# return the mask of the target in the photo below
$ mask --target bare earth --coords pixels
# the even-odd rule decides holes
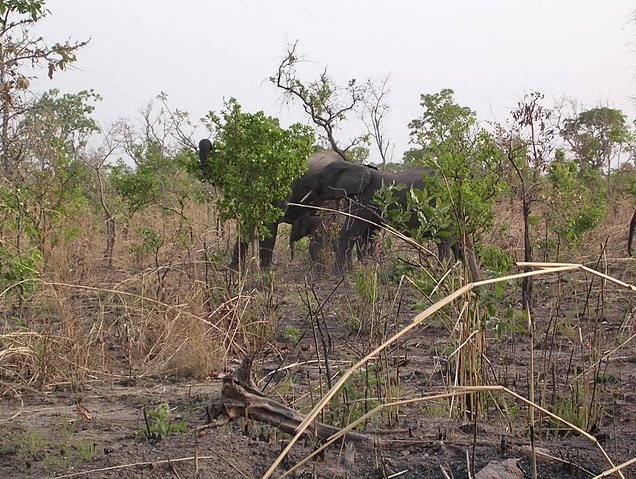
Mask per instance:
[[[85,390],[75,394],[65,387],[3,395],[0,404],[0,478],[41,477],[140,478],[195,477],[195,460],[199,478],[260,478],[290,438],[271,426],[240,420],[194,434],[195,429],[205,424],[205,406],[220,393],[219,371],[209,371],[208,379],[192,382],[155,377],[131,380],[121,376],[87,382]],[[586,313],[582,314],[590,284],[580,272],[561,277],[554,276],[537,281],[535,371],[545,370],[536,384],[538,396],[544,390],[544,405],[558,404],[550,395],[575,395],[572,377],[582,370],[581,358],[590,357],[581,347],[595,340],[606,357],[600,369],[593,403],[600,407],[599,420],[591,432],[616,465],[636,457],[636,348],[634,340],[611,352],[633,335],[636,327],[633,317],[634,294],[605,284],[600,304],[600,281],[593,283]],[[525,477],[532,477],[532,458],[528,428],[528,407],[505,394],[505,401],[487,400],[484,415],[475,421],[448,417],[449,402],[444,400],[401,406],[398,411],[380,413],[361,430],[381,439],[381,446],[331,447],[326,453],[290,475],[296,478],[468,478],[468,461],[475,461],[476,472],[490,462],[515,457]],[[371,348],[368,331],[357,332],[348,319],[357,294],[351,278],[340,286],[333,276],[307,273],[302,255],[291,264],[285,259],[277,259],[276,314],[279,323],[273,343],[256,358],[255,373],[258,387],[271,397],[306,414],[316,400],[318,379],[326,374],[314,360],[328,356],[332,375]],[[432,392],[442,392],[447,384],[449,329],[440,321],[431,321],[403,338],[374,368],[387,367],[400,378],[393,398],[418,398]],[[589,439],[536,414],[535,424],[538,478],[589,478],[611,467],[598,446]],[[526,333],[496,336],[488,329],[485,349],[487,384],[501,384],[528,398],[529,347]],[[419,310],[412,305],[418,297],[411,288],[398,289],[397,282],[378,299],[377,308],[386,313],[388,335],[407,323]],[[186,421],[188,433],[174,432],[154,443],[145,439],[143,409],[169,404],[171,422]],[[319,302],[327,301],[320,317],[323,338],[310,326],[302,299],[307,284],[311,286]],[[315,449],[312,443],[300,440],[272,477],[277,477]],[[620,264],[608,272],[628,282],[634,280],[635,272]],[[555,327],[555,306],[559,297],[560,314],[569,320]],[[624,478],[636,477],[636,465],[623,470]],[[344,402],[356,399],[340,394],[337,399]],[[238,358],[228,364],[228,372],[238,365]],[[290,368],[267,375],[282,365]],[[504,401],[510,410],[501,411]],[[363,373],[355,381],[364,381]]]

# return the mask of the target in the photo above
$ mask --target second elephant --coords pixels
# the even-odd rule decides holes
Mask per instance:
[[[424,176],[435,174],[427,167],[413,167],[397,173],[380,171],[361,165],[349,163],[341,160],[332,162],[316,173],[305,175],[298,181],[296,188],[308,202],[323,202],[336,199],[346,198],[350,199],[349,216],[339,235],[336,259],[336,266],[342,272],[350,266],[351,252],[356,240],[373,236],[384,222],[377,207],[373,202],[375,194],[384,185],[402,185],[406,187],[395,191],[397,202],[404,208],[407,203],[407,194],[410,188],[421,189],[425,187]],[[442,238],[438,238],[437,242],[440,258],[449,257],[451,249],[458,260],[464,256],[450,233]],[[417,218],[414,214],[410,219],[407,226],[414,229],[417,225]]]

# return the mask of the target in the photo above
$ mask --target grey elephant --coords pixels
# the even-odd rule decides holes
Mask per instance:
[[[278,221],[267,226],[269,236],[259,242],[260,264],[262,268],[267,268],[271,265],[279,224],[284,223],[292,224],[301,217],[315,215],[315,210],[308,208],[288,205],[288,203],[302,203],[315,206],[322,205],[322,201],[308,201],[304,199],[298,187],[304,177],[317,175],[330,164],[335,161],[343,161],[335,151],[323,151],[312,154],[308,161],[308,170],[297,180],[292,185],[292,193],[283,201],[275,203],[285,213]],[[237,240],[234,247],[230,267],[235,269],[244,262],[248,244]],[[205,173],[207,169],[208,158],[213,146],[209,139],[202,139],[199,143],[199,159],[201,171]],[[214,178],[205,178],[213,182]]]
[[[430,169],[423,167],[413,167],[397,173],[381,171],[364,166],[341,161],[332,162],[317,172],[305,175],[300,179],[295,187],[301,196],[310,202],[323,202],[335,199],[346,198],[350,199],[349,216],[339,236],[336,258],[337,269],[342,272],[350,267],[352,247],[359,238],[364,241],[375,235],[384,221],[373,201],[375,193],[384,185],[404,185],[408,188],[396,190],[395,195],[399,204],[406,206],[408,189],[412,187],[419,189],[425,188],[424,176],[434,174]],[[452,250],[457,259],[463,259],[462,252],[449,230],[449,234],[437,239],[438,251],[441,258],[447,258]],[[414,229],[417,225],[417,218],[413,214],[407,226]]]

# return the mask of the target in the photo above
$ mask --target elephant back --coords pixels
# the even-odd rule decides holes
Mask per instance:
[[[389,183],[404,184],[410,187],[411,186],[420,189],[425,186],[425,176],[435,176],[435,172],[431,168],[420,166],[416,166],[407,168],[399,172],[393,173],[386,173],[384,176],[385,183]]]
[[[312,175],[318,173],[328,165],[334,162],[340,161],[344,161],[339,154],[332,150],[327,150],[314,153],[308,160],[308,169],[304,175]]]

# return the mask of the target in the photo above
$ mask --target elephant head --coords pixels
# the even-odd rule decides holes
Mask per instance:
[[[307,203],[318,203],[326,201],[358,196],[366,190],[371,180],[371,173],[367,166],[350,163],[342,160],[333,161],[317,172],[304,175],[299,181],[296,188],[302,197],[300,202]]]
[[[208,163],[208,157],[212,149],[212,142],[208,139],[202,139],[199,143],[199,167],[202,174],[205,175],[207,169]]]

